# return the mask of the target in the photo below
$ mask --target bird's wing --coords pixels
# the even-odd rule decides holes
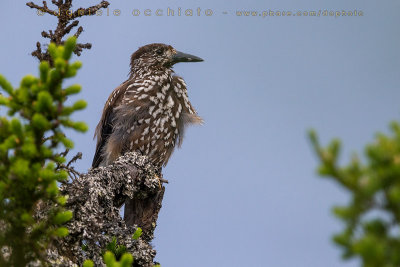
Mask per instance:
[[[107,141],[113,130],[114,109],[122,99],[128,85],[128,80],[115,89],[109,97],[104,107],[103,111],[102,116],[96,128],[94,137],[98,136],[97,137],[97,142],[96,149],[92,163],[92,167],[95,168],[99,166],[103,160],[103,149]]]

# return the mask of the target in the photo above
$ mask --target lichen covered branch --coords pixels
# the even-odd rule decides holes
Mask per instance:
[[[153,266],[153,262],[156,252],[152,247],[150,243],[156,223],[157,217],[153,218],[153,229],[143,230],[143,236],[136,240],[131,237],[138,226],[128,227],[120,215],[120,208],[126,199],[152,199],[157,195],[164,193],[164,186],[160,187],[160,181],[153,166],[148,162],[147,157],[132,152],[125,155],[109,166],[92,169],[86,174],[79,177],[68,184],[63,184],[60,189],[62,193],[68,197],[66,208],[72,211],[74,215],[72,220],[68,222],[66,226],[70,232],[68,236],[55,242],[54,249],[49,251],[49,258],[63,259],[64,264],[70,262],[81,265],[84,260],[89,259],[93,260],[96,266],[103,266],[102,255],[107,244],[115,237],[134,257],[134,266]],[[161,199],[157,206],[161,206]]]

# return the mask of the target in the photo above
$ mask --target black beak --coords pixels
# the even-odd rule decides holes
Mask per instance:
[[[177,52],[172,58],[172,64],[178,63],[181,62],[200,62],[204,60],[196,56],[184,53],[177,51]]]

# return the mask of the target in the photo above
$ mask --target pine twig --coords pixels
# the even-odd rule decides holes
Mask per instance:
[[[39,15],[49,14],[49,15],[58,17],[58,23],[55,30],[44,31],[41,33],[42,37],[49,39],[57,45],[63,45],[65,36],[69,34],[73,29],[79,25],[79,21],[75,19],[85,16],[90,16],[95,15],[98,10],[109,7],[109,2],[105,1],[101,1],[99,4],[85,8],[80,7],[76,11],[72,12],[72,0],[52,0],[51,2],[57,8],[52,9],[47,5],[47,1],[43,1],[42,7],[32,2],[28,2],[26,5],[32,9],[36,9]],[[47,50],[43,50],[40,42],[37,42],[36,49],[31,54],[40,61],[47,61],[52,65],[54,65]],[[93,45],[90,43],[78,43],[74,52],[79,57],[84,49],[90,49]],[[73,35],[77,37],[84,31],[82,26],[79,26],[77,30]]]

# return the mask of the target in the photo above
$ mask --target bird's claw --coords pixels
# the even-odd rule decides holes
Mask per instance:
[[[169,183],[168,180],[163,179],[162,174],[161,175],[155,174],[155,176],[158,180],[160,190],[162,187],[162,183]]]

